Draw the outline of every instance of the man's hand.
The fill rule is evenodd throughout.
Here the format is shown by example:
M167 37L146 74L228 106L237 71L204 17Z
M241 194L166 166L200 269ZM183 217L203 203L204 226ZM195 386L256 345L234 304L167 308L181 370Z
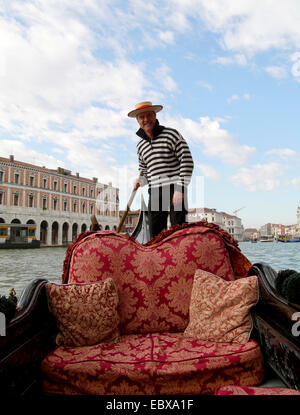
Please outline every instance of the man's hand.
M133 190L137 190L141 185L140 183L140 179L138 178L139 179L135 179L133 183Z
M172 202L174 207L175 206L179 204L182 203L182 202L184 198L184 194L178 191L175 191L173 195Z

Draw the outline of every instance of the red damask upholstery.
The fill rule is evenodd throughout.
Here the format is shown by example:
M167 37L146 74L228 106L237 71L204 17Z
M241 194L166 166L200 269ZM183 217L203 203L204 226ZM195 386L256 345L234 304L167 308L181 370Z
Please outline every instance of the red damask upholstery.
M217 387L234 383L242 385L256 385L262 382L263 374L261 352L259 346L253 340L243 345L231 343L212 343L184 338L182 333L157 333L140 335L124 335L119 343L113 345L103 344L78 348L59 347L45 358L41 367L46 375L44 382L44 389L47 393L56 394L99 394L103 395L112 394L146 394L151 395L172 394L213 394Z
M160 332L174 332L183 331L188 324L189 306L194 275L195 271L199 268L217 275L226 280L232 280L246 275L251 265L247 259L243 256L230 236L215 225L210 227L205 221L197 224L184 225L167 232L145 245L138 244L133 238L107 231L91 232L84 235L75 242L67 255L63 277L63 282L76 283L82 283L100 281L107 278L113 278L118 289L120 301L119 310L121 321L121 334ZM236 274L233 265L238 262L240 274ZM232 253L239 259L239 261L232 261L231 257Z
M220 387L215 390L215 395L296 395L300 396L300 391L295 390L287 388L281 388L261 387L239 386L233 385L228 386L224 386Z
M80 235L67 251L62 278L62 283L87 283L112 278L116 284L120 301L119 306L121 341L114 344L101 344L74 348L58 347L43 360L42 365L44 393L51 394L213 394L216 387L232 384L259 386L263 378L263 358L258 344L252 340L244 344L205 342L192 338L182 337L189 320L189 309L194 273L199 268L212 273L228 281L246 277L251 265L230 235L216 225L204 222L174 226L143 246L131 237L108 231L87 232Z

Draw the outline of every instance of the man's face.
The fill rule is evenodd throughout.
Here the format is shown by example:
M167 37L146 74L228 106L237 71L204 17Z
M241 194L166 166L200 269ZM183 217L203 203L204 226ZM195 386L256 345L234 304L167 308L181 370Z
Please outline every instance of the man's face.
M152 111L147 111L142 113L137 116L137 120L140 126L145 132L146 134L150 134L151 135L155 126L156 120L156 114Z

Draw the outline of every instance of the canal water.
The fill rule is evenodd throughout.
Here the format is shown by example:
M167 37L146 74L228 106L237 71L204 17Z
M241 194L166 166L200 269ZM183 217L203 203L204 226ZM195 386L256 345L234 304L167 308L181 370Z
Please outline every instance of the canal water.
M47 247L49 248L29 249L0 250L0 295L7 295L9 288L14 287L18 297L27 284L32 280L36 278L45 278L50 281L59 283L61 282L62 268L66 250L66 247ZM300 272L300 243L261 242L254 243L248 242L240 242L239 246L241 250L253 264L254 263L263 261L269 264L277 271L280 269L294 269Z

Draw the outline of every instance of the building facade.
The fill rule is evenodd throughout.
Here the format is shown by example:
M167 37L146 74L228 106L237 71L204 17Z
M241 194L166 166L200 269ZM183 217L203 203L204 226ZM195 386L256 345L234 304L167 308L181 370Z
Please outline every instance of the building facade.
M90 229L90 217L95 214L102 229L116 229L119 222L119 200L118 189L113 187L111 183L107 184L98 183L98 178L91 179L80 177L79 173L72 175L71 171L58 167L57 171L15 160L13 154L8 158L0 158L0 223L14 224L33 224L31 237L41 241L44 245L66 245L74 240L82 232Z
M124 222L120 230L121 233L132 234L137 225L140 213L140 210L136 210L134 211L130 211L128 212ZM119 212L120 220L120 221L125 211L123 210Z
M187 217L189 222L194 222L204 220L211 222L216 224L228 232L232 237L238 241L243 241L244 235L244 230L241 219L236 216L231 215L224 212L219 212L215 209L203 208L195 208L193 209L189 209Z

